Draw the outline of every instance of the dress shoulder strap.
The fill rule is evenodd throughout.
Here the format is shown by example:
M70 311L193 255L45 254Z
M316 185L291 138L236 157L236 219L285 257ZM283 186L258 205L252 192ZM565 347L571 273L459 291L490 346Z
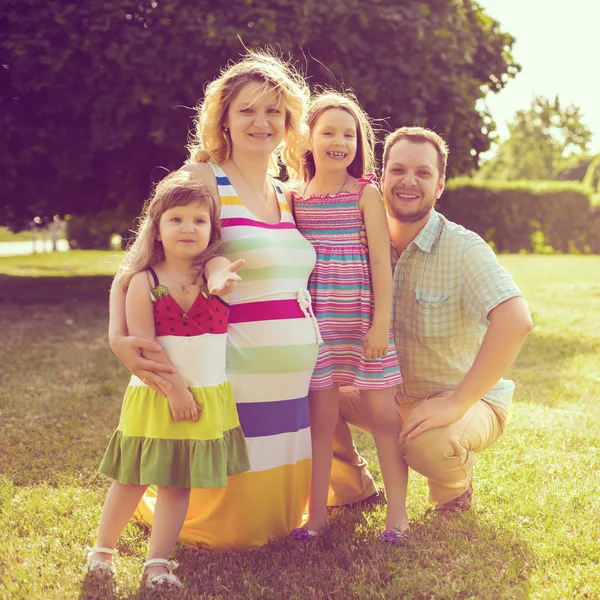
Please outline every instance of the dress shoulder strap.
M154 287L156 287L160 284L159 283L158 277L155 271L152 267L148 267L148 270L152 276L154 283Z
M359 190L360 194L368 184L375 185L379 189L379 185L375 178L375 173L368 173L363 175L357 179L357 183L361 184Z

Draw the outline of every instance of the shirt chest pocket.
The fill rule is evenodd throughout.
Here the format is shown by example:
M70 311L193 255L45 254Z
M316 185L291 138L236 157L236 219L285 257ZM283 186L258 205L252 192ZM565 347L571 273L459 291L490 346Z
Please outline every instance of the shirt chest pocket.
M452 326L451 312L450 308L451 304L451 300L450 293L444 290L430 289L415 289L416 307L415 316L417 337L430 338L450 337Z

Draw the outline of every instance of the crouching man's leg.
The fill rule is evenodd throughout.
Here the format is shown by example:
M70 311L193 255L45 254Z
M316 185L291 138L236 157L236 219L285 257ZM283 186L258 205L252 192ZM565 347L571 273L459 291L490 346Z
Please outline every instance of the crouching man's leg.
M503 413L482 400L472 406L458 422L439 428L429 429L412 439L401 440L400 448L409 467L428 478L429 492L429 500L437 505L438 510L447 505L448 510L464 510L470 506L471 486L476 453L488 447L497 440L503 431L506 418ZM416 406L418 402L414 404L398 404L402 421L406 418L412 407ZM460 500L455 508L450 501Z

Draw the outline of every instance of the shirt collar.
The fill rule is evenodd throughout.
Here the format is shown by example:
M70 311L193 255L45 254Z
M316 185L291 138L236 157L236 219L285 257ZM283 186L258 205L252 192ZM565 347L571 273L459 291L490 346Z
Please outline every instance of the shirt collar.
M416 244L423 252L431 253L434 245L438 239L441 233L442 224L441 221L441 216L433 208L427 222L414 239L412 243Z

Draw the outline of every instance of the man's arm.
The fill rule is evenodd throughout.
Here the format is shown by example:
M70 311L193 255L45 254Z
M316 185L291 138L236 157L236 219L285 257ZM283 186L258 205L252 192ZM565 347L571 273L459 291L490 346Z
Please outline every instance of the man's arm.
M501 267L489 246L482 242L471 246L465 251L463 275L463 299L465 308L472 318L489 323L480 348L471 367L460 384L453 390L432 396L413 409L403 426L401 437L414 438L427 429L444 426L458 421L476 402L484 397L496 384L513 363L533 326L527 305L509 274Z
M432 428L445 426L460 420L470 407L487 394L502 377L515 360L524 342L532 327L532 322L525 301L520 297L513 297L493 309L489 315L490 324L474 363L462 382L455 390L436 395L426 400L412 410L403 426L401 437L414 438L424 431Z

